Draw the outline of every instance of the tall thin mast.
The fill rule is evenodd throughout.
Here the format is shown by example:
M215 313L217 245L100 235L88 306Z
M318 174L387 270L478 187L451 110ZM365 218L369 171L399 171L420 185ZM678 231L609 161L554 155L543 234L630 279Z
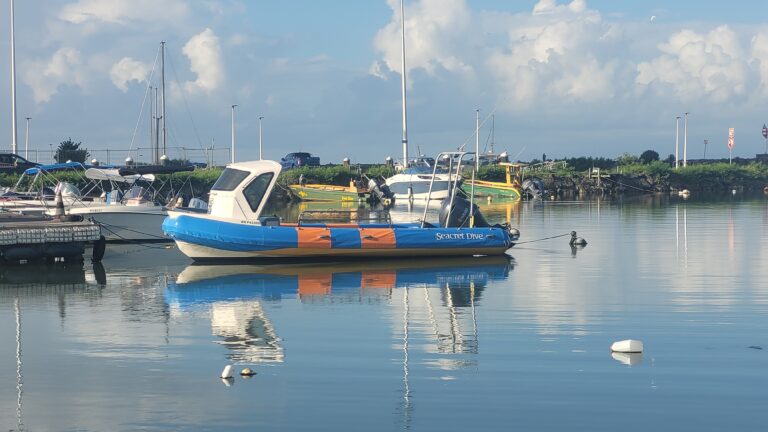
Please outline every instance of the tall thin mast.
M165 85L164 62L164 51L165 43L163 40L161 43L161 104L162 132L162 154L167 156L167 144L166 111Z
M404 0L401 0L400 4L401 20L401 34L402 46L401 71L402 115L402 119L403 133L402 137L403 151L403 167L408 167L408 145L407 122L406 90L406 71L405 60L406 56L405 45Z
M491 149L491 153L494 154L495 153L494 149L495 139L495 114L493 114L492 117L491 137L491 141L490 143Z
M16 87L15 56L15 44L14 21L14 0L10 0L10 19L11 41L11 87L12 109L12 145L11 152L15 154L17 153L17 132Z
M148 97L150 102L149 105L149 136L150 140L149 143L152 149L154 159L154 152L155 144L154 146L155 128L155 104L153 99L154 95L153 87L151 85L147 87L149 92Z
M687 130L688 116L689 112L684 113L685 116L684 121L684 138L683 157L683 167L687 167Z
M679 166L679 121L680 117L678 115L676 118L676 130L675 151L675 168L677 169Z
M153 159L153 163L159 164L159 158L160 134L160 121L161 121L160 117L156 116L155 121L155 135L154 140L155 144L153 149L154 153ZM155 88L154 97L155 101L155 112L157 113L159 109L158 104L158 90L159 89Z
M235 108L238 105L234 104L231 107L231 163L235 163Z
M479 116L479 109L476 109L476 150L475 159L476 171L479 170L480 164L479 140L479 129L480 125Z

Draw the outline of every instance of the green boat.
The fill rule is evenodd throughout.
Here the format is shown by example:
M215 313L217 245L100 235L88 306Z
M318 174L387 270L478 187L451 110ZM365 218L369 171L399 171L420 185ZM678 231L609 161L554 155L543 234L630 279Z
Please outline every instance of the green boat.
M354 202L365 201L367 196L368 190L364 188L360 188L353 185L348 187L342 186L318 184L294 184L288 186L292 193L303 201L340 202Z
M496 182L477 180L466 180L463 188L468 194L471 193L474 185L474 195L477 197L489 197L493 199L501 199L513 201L517 201L521 199L521 192L519 179L521 171L525 164L503 162L498 165L505 167L506 175L506 182Z

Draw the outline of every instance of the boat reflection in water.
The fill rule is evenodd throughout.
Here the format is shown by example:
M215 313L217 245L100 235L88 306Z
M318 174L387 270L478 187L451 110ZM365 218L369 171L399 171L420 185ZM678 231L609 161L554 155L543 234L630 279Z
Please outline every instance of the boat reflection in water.
M393 260L330 262L320 262L303 264L235 265L190 265L166 288L165 297L171 315L189 313L210 312L213 332L231 351L229 357L233 362L248 363L281 362L284 358L283 348L277 331L264 310L262 302L284 299L297 299L302 302L318 302L356 299L362 301L374 299L391 302L394 306L393 317L402 317L403 297L410 291L412 306L408 306L415 319L419 315L429 322L429 332L437 338L430 351L441 353L477 352L476 326L473 319L474 313L461 313L460 308L473 308L489 280L505 279L513 265L509 256L466 258ZM463 332L462 327L470 327L474 330ZM469 319L472 323L465 325L460 322Z

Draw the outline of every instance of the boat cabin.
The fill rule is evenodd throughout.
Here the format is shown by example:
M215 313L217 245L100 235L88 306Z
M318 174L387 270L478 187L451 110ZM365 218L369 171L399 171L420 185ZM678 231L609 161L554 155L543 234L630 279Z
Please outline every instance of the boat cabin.
M226 219L256 221L265 205L281 171L281 165L277 162L266 160L229 164L213 186L210 193L208 213L213 216Z

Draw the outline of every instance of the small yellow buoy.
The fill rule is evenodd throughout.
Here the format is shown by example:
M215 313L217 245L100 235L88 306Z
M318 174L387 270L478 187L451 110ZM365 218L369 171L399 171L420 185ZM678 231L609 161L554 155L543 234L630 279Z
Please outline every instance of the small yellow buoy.
M247 367L243 369L242 369L240 373L240 375L246 377L250 377L256 374L256 372L251 369Z

